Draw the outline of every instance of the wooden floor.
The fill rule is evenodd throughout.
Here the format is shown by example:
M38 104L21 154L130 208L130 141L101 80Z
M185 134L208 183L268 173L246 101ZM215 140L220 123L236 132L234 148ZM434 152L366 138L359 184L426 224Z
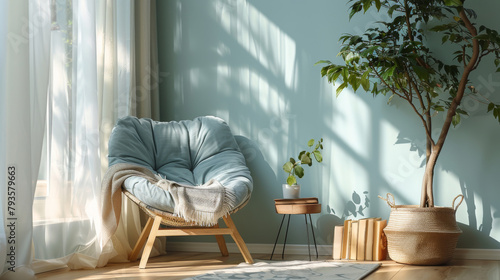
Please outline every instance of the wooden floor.
M226 268L235 266L243 261L241 254L231 254L227 257L223 257L218 253L202 253L172 252L167 255L149 259L147 269L138 269L138 262L119 264L111 264L103 268L92 270L74 270L64 269L38 274L37 279L65 280L74 279L84 280L93 279L117 279L121 280L136 279L182 279L204 273L212 270ZM413 266L397 264L391 261L384 261L376 271L364 279L368 280L390 279L395 280L428 280L463 279L500 280L500 261L460 260L454 260L445 266ZM285 260L307 260L309 256L299 255L285 255ZM269 254L252 254L253 258L257 260L269 260ZM329 256L320 256L319 260L330 260ZM281 258L275 256L275 261Z

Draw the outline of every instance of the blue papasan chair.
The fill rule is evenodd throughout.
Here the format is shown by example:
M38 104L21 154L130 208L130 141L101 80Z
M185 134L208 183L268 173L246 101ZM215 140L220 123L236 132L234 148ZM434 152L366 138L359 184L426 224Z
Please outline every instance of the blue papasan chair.
M214 235L223 256L227 256L228 252L223 235L231 235L247 263L253 263L253 259L229 215L244 207L250 198L253 187L251 176L239 147L228 125L220 118L208 116L182 121L161 122L128 116L119 120L113 130L109 140L109 168L106 174L110 186L114 186L118 192L122 193L139 206L150 217L129 257L131 261L137 260L140 252L144 247L139 267L145 269L155 238L159 236ZM224 220L226 227L219 227L219 218Z

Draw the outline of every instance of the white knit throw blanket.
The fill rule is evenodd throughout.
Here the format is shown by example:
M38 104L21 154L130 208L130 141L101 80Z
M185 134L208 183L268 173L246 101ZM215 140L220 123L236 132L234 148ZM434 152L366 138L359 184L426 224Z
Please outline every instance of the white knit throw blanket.
M115 232L120 219L121 209L121 195L122 185L125 180L132 176L137 176L145 178L151 183L163 188L171 193L175 203L175 215L183 218L189 222L193 222L199 225L206 226L216 225L219 218L223 217L236 207L236 198L234 193L225 189L219 182L212 180L200 186L196 186L181 185L177 183L163 179L155 175L147 168L133 164L119 163L110 167L103 178L101 190L101 197L104 245Z
M170 193L175 203L174 214L184 219L189 222L194 222L202 226L212 226L218 224L218 219L226 215L236 207L236 196L231 192L226 190L218 181L213 179L202 185L196 186L183 185L169 180L161 179L155 184Z

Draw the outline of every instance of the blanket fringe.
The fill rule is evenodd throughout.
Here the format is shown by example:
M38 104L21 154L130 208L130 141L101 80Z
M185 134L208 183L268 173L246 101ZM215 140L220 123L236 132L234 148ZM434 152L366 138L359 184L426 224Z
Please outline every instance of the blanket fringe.
M214 184L214 181L221 186L221 192L223 192L222 203L221 208L214 212L198 210L185 204L183 200L178 199L173 193L175 188L181 187L196 188L192 186L185 186L163 179L156 184L156 185L170 192L176 203L173 214L178 217L182 218L188 222L192 222L200 226L214 226L218 224L218 220L223 217L228 215L236 206L237 198L234 192L226 189L219 182L211 180L205 184L209 185ZM201 191L203 191L202 186L199 186Z

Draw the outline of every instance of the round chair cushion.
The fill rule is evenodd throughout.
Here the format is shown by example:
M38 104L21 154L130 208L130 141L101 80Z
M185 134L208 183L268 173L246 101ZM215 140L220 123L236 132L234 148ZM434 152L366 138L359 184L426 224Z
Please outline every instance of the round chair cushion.
M235 194L238 202L236 208L243 203L250 197L253 187L251 175L244 158L234 137L228 125L220 118L209 116L199 117L192 120L161 122L129 116L119 120L113 130L109 142L109 166L119 163L129 163L144 166L163 178L183 184L194 186L202 185L212 179L218 180L225 188ZM169 192L158 187L141 177L134 176L127 179L123 187L144 203L159 210L173 212L175 204Z

